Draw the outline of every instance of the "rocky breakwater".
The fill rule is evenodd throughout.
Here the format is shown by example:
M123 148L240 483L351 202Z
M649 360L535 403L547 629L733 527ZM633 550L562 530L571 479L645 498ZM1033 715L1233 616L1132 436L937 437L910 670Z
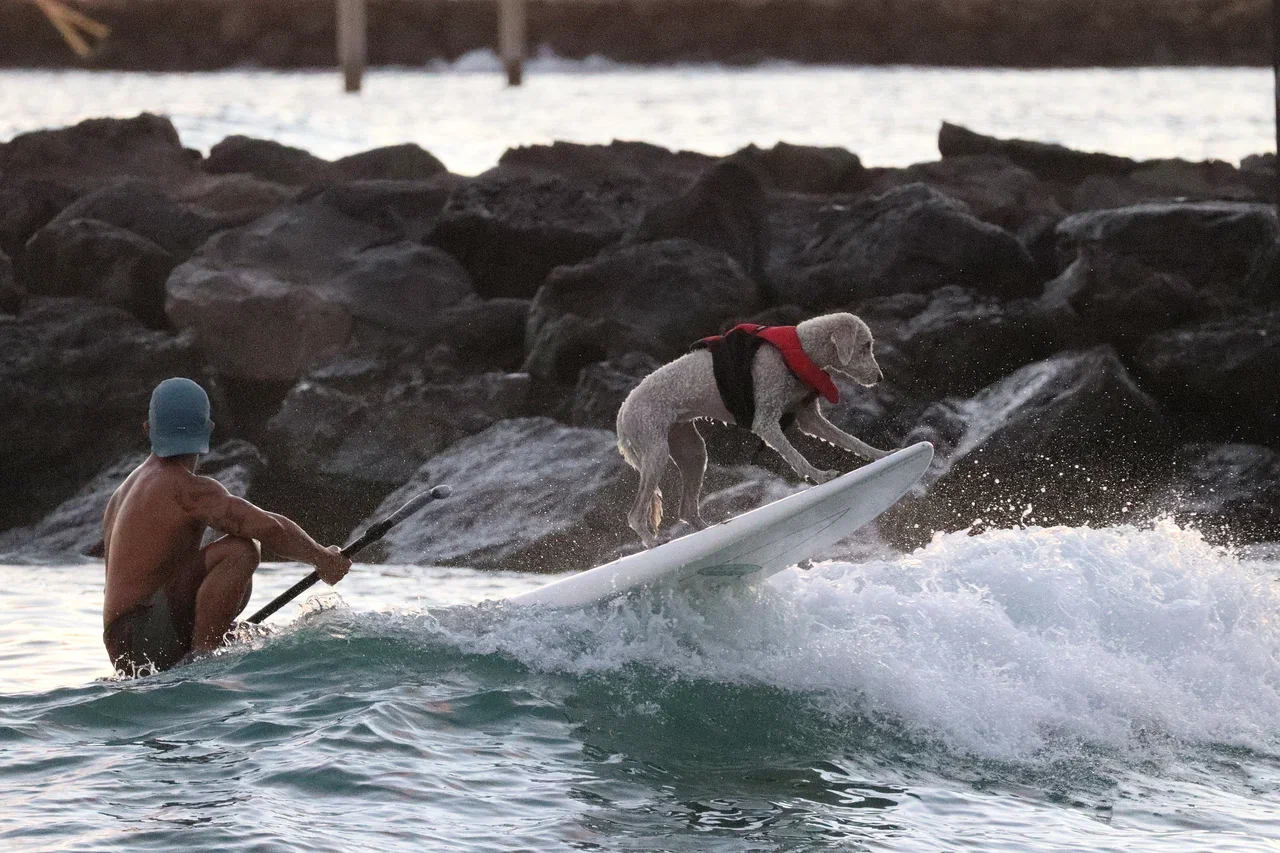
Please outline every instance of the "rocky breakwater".
M823 63L1041 67L1269 64L1270 6L1263 0L1042 0L1031 3L994 3L989 0L760 0L748 3L741 0L530 0L527 13L530 44L569 58L603 57L631 63L712 62L753 63L768 59ZM98 0L87 10L113 32L81 65L140 70L204 70L247 65L272 68L331 67L335 64L333 3L326 0L129 0ZM368 0L369 60L375 64L414 66L496 46L498 4L492 0ZM0 61L7 65L57 67L77 64L77 60L36 5L22 0L0 1Z
M251 497L338 541L424 484L451 480L457 496L397 529L374 558L549 571L586 567L636 545L622 520L635 480L614 449L611 428L619 403L642 377L698 339L740 321L793 322L827 311L854 310L873 327L886 380L871 390L846 385L831 418L882 448L928 438L940 451L923 489L884 518L879 532L904 546L939 529L1018 524L1141 522L1163 512L1201 523L1210 536L1239 541L1280 538L1280 378L1280 229L1273 208L1274 158L1227 163L1141 162L942 127L939 160L902 169L866 168L851 151L782 145L716 158L639 143L557 144L509 151L491 172L461 178L417 146L394 146L330 162L267 140L231 137L206 155L184 148L167 119L145 115L28 134L0 145L0 411L4 432L0 550L7 554L94 553L99 505L146 444L140 431L150 387L168 375L187 375L206 383L214 397L219 453L211 462ZM801 486L782 462L745 431L705 424L711 455L705 515L723 518ZM794 441L821 467L852 468L856 459L800 435Z

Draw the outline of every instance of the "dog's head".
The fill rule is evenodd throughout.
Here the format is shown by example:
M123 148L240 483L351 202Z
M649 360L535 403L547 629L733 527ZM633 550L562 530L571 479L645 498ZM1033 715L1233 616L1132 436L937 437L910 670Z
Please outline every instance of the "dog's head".
M871 331L861 319L850 313L835 313L816 317L799 324L797 332L810 355L825 369L842 374L865 386L871 386L884 378L873 352L874 341Z

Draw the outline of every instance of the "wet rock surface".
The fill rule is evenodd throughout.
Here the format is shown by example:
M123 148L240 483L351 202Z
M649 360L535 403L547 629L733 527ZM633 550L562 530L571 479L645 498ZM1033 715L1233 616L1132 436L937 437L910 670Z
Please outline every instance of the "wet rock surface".
M424 466L405 487L390 495L370 517L372 523L430 485L450 483L456 494L391 531L376 549L385 561L546 572L560 572L586 568L617 555L638 549L634 535L625 524L625 512L635 487L635 477L613 448L617 437L609 430L565 426L547 417L507 420L474 437L459 442ZM709 471L703 511L710 521L789 493L790 489L780 481L755 469L713 467Z
M99 502L143 443L140 430L152 387L171 375L195 377L211 390L220 438L252 442L270 462L243 462L249 497L334 542L427 480L451 479L459 494L389 540L383 558L549 571L585 567L636 546L623 520L636 480L616 451L612 428L619 404L643 377L702 337L743 321L789 325L830 310L855 310L872 328L885 381L870 389L839 378L841 402L825 408L834 423L880 448L931 439L940 453L925 489L885 517L882 531L906 545L937 529L1013 524L1142 521L1160 511L1211 528L1221 542L1275 538L1274 455L1280 448L1279 352L1280 229L1271 206L1274 157L1231 164L1132 160L943 127L940 160L899 169L866 169L852 151L780 144L719 158L634 142L532 146L508 151L497 168L474 179L451 174L425 149L395 145L331 161L267 140L228 138L206 157L183 147L168 119L144 114L20 136L0 146L0 407L6 494L0 505L0 536L84 555ZM801 486L787 465L745 430L702 423L711 457L703 514L718 519ZM821 468L852 469L862 461L793 430L792 442ZM680 491L673 470L664 484L669 500Z
M204 379L200 358L191 338L146 328L130 314L112 306L84 299L30 297L16 316L0 315L0 398L0 470L6 472L6 499L0 502L0 527L30 524L76 491L110 461L143 443L142 429L152 389L160 381L173 375Z
M103 517L111 496L133 470L148 457L144 451L126 454L100 471L77 492L34 525L10 529L0 534L0 561L64 558L70 555L100 558L103 554ZM201 458L198 474L215 478L233 494L244 498L265 467L265 458L252 444L234 438L213 447L211 453Z

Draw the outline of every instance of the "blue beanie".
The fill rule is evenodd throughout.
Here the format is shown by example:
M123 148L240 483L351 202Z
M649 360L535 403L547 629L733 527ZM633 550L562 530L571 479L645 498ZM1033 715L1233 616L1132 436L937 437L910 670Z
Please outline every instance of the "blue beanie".
M209 398L203 388L194 381L183 378L171 378L163 381L153 391L148 412L149 435L153 452L161 457L208 453L212 427Z

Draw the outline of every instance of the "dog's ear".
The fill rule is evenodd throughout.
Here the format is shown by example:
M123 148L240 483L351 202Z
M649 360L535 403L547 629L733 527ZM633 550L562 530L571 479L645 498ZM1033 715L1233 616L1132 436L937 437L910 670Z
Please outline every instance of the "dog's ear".
M855 350L857 336L852 325L842 323L837 325L831 336L831 340L836 350L838 360L841 365L848 365L853 358Z

